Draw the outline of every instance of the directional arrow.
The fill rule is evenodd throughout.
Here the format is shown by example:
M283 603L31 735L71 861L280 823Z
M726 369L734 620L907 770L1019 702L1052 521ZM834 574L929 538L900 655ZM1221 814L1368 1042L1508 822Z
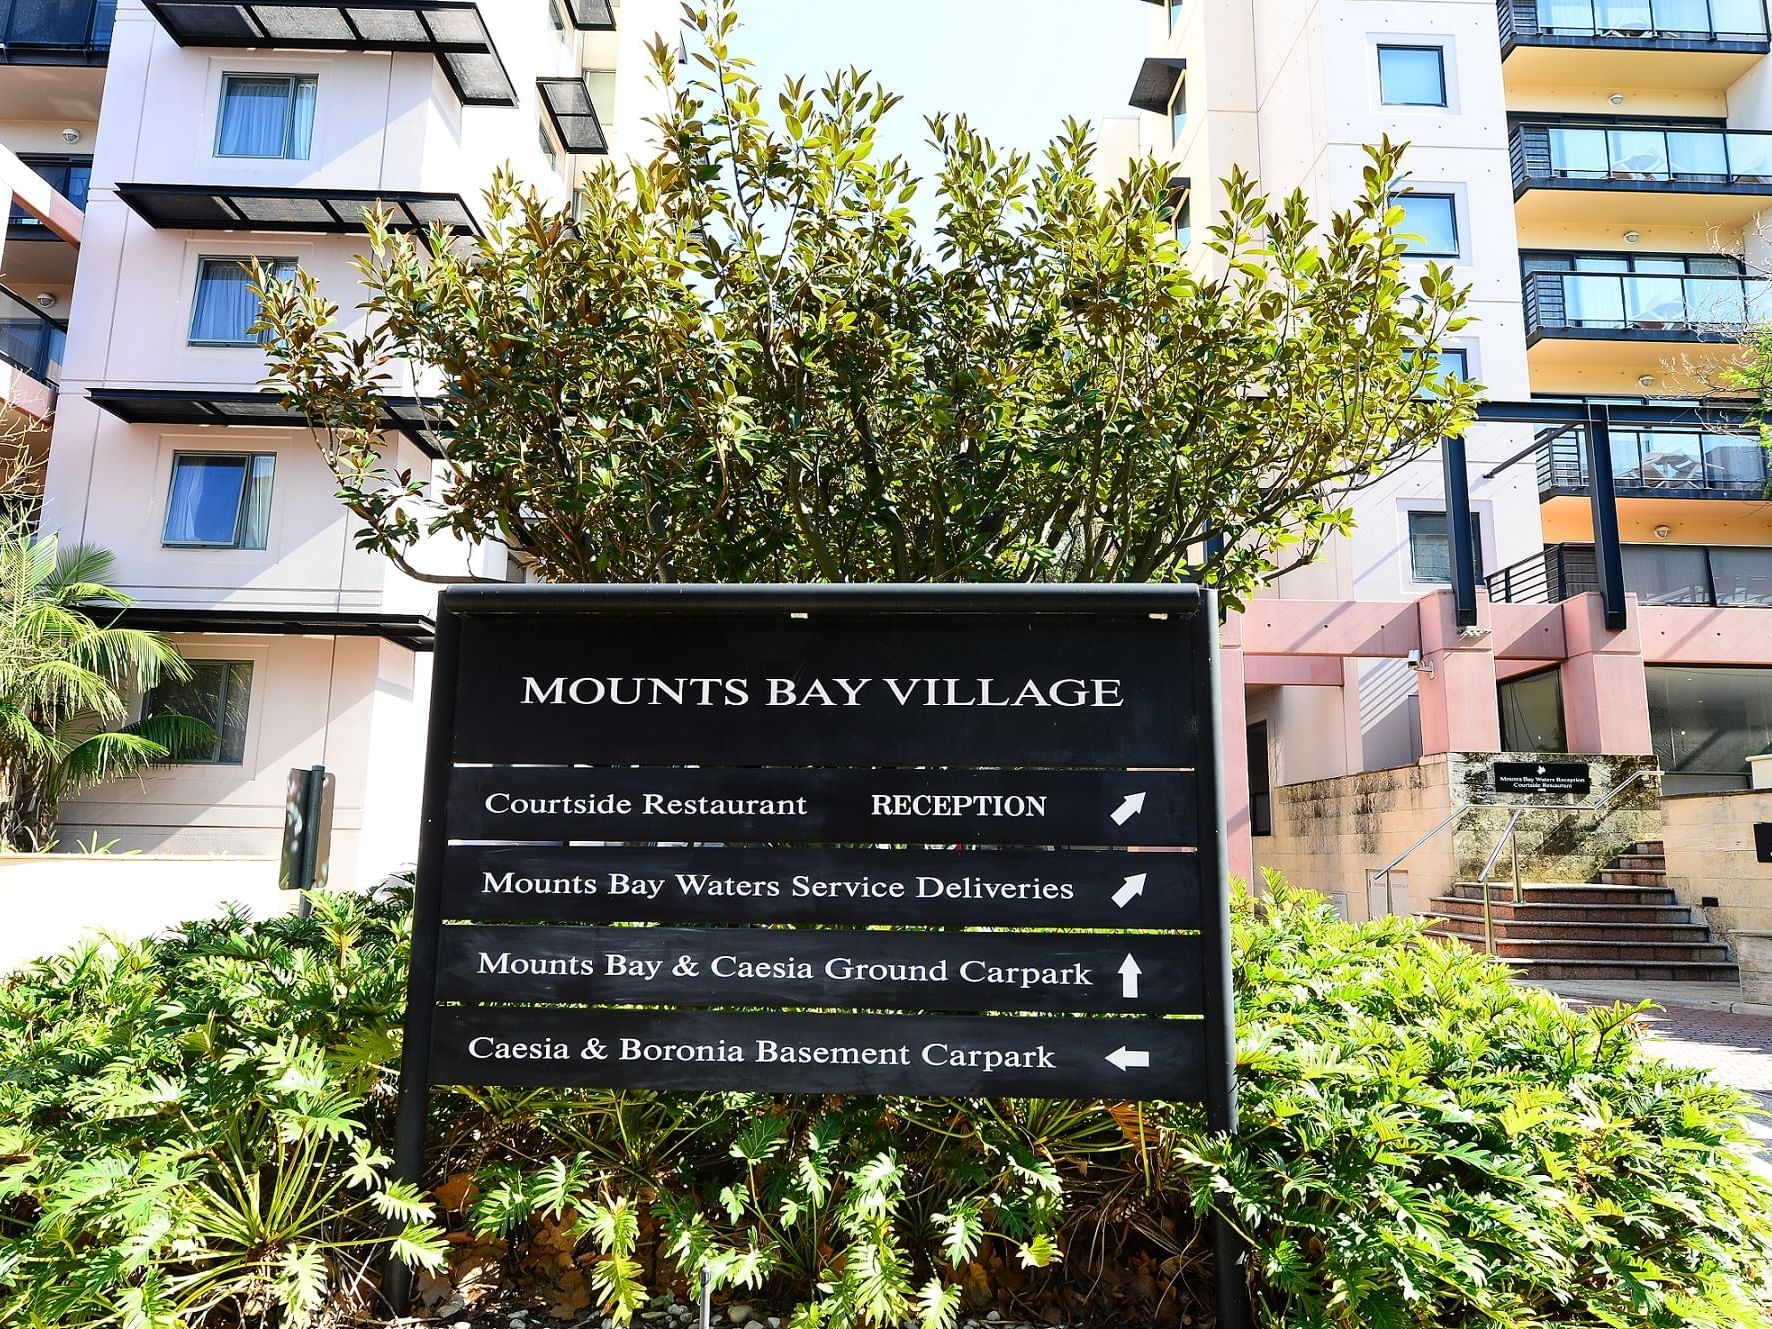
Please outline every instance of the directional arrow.
M1147 794L1142 791L1126 796L1119 806L1110 816L1112 821L1117 825L1123 826L1130 818L1143 810Z
M1122 979L1122 996L1129 1000L1135 1000L1139 993L1139 978L1142 972L1134 957L1128 953L1118 971Z
M1123 884L1111 897L1114 904L1123 910L1135 897L1142 896L1148 874L1140 873L1125 877Z
M1123 1046L1108 1055L1104 1058L1123 1072L1133 1068L1148 1068L1150 1064L1150 1052L1140 1050L1130 1050Z

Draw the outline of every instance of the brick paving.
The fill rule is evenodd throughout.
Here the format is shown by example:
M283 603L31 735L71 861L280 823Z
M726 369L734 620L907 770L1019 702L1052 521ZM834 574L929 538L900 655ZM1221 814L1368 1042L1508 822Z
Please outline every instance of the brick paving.
M1731 1011L1711 993L1692 993L1701 1005L1675 1005L1680 993L1649 993L1622 985L1608 989L1597 981L1575 985L1548 985L1572 1006L1582 1007L1619 1001L1634 1003L1647 997L1664 1004L1641 1017L1649 1038L1647 1046L1658 1055L1677 1064L1707 1069L1718 1079L1753 1096L1768 1112L1772 1112L1772 1016ZM1767 1142L1768 1153L1772 1153L1772 1120L1750 1120L1748 1129Z

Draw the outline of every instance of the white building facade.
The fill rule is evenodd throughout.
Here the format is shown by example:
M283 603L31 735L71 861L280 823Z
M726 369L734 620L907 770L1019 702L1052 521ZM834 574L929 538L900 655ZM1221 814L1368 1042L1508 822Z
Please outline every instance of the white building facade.
M564 206L581 172L611 153L639 154L657 101L647 44L662 34L675 41L675 6L662 0L379 0L361 4L120 0L111 16L100 103L76 127L92 153L79 272L74 284L44 499L44 528L112 551L119 585L139 602L129 620L168 633L195 667L194 679L144 697L143 706L203 716L218 733L208 754L88 793L62 807L62 838L115 841L118 848L201 854L273 854L282 834L289 771L323 764L335 777L332 881L371 881L409 861L415 844L435 586L415 582L355 545L354 528L309 430L260 389L266 366L242 259L303 268L342 308L347 331L360 315L352 257L365 248L361 209L379 199L410 225L441 218L466 236L478 229L482 190L503 163ZM389 399L389 460L426 475L436 451L408 399ZM430 549L436 572L504 576L503 551Z

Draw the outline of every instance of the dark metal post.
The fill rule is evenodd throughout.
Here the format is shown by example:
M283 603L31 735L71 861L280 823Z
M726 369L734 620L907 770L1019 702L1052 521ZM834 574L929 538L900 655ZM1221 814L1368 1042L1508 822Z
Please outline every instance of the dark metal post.
M1228 838L1224 800L1224 751L1219 660L1217 592L1206 589L1195 623L1194 702L1201 735L1197 788L1201 880L1205 890L1202 913L1208 1129L1234 1135L1237 1128L1235 1003L1231 966ZM1212 1223L1217 1272L1216 1298L1219 1329L1247 1329L1250 1319L1246 1245L1229 1219L1215 1212Z
M1589 487L1596 556L1596 574L1603 603L1605 626L1610 630L1622 630L1626 625L1627 617L1615 480L1611 449L1609 411L1604 405L1590 404L1587 409L1586 436L1590 474Z
M1447 437L1442 440L1443 483L1450 545L1450 561L1456 625L1461 628L1477 626L1476 563L1473 546L1469 485L1465 442L1462 437Z
M440 930L440 900L444 847L446 842L445 803L452 765L461 620L445 606L440 595L437 622L412 929L410 969L402 1047L399 1099L395 1118L394 1177L422 1189L424 1177L424 1149L429 1100L429 1074ZM410 1308L412 1270L406 1263L390 1257L385 1270L384 1289L393 1314L404 1316Z
M322 818L324 814L326 769L322 763L309 768L303 783L301 807L300 857L296 888L299 892L298 916L305 918L311 914L311 904L307 893L314 888L317 880Z

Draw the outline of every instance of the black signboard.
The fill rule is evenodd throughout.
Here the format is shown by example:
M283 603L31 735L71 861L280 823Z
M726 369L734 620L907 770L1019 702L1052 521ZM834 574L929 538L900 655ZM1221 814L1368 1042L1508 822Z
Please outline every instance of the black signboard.
M714 846L622 846L452 845L445 850L442 887L444 915L455 920L513 921L1000 926L1067 928L1196 929L1203 923L1199 854L1184 851L1157 853L1104 850L990 849L972 851L895 849L790 849Z
M450 588L440 602L396 1151L397 1175L419 1182L428 1091L435 1084L1202 1100L1214 1130L1235 1129L1234 1048L1213 597L1193 587L523 587ZM1240 1275L1221 1280L1221 1324L1246 1324ZM1222 1268L1244 1258L1231 1228L1218 1226ZM411 1274L393 1265L389 1296L403 1308Z
M1591 766L1585 762L1497 762L1492 765L1496 791L1504 793L1588 795L1591 791Z

